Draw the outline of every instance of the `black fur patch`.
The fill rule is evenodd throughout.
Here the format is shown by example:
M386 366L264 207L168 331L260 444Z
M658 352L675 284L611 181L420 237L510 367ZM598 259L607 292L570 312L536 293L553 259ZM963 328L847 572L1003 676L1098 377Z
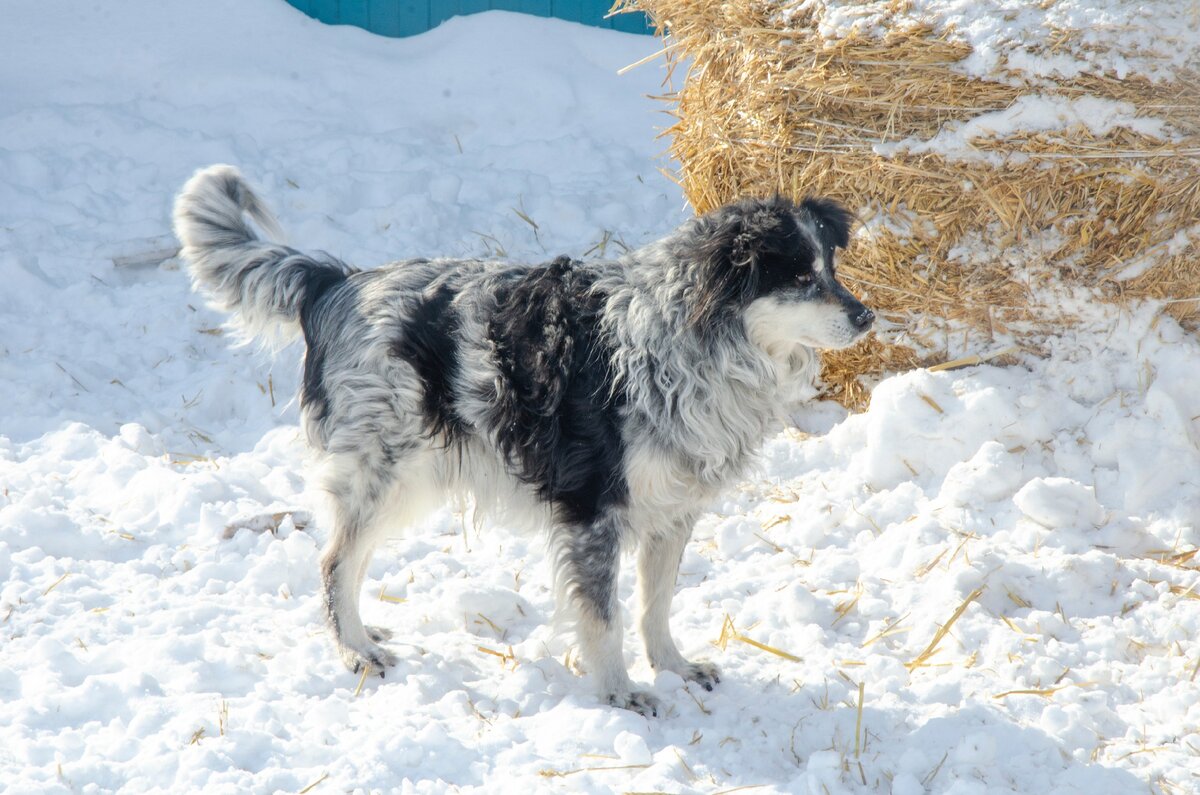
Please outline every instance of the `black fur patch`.
M300 396L301 405L316 419L322 419L328 414L328 396L324 381L324 369L328 345L319 342L327 336L316 333L331 293L336 296L336 290L347 281L347 275L332 268L314 267L307 272L303 302L300 309L300 321L306 345L302 382Z
M459 351L457 342L460 320L452 302L456 293L448 286L442 283L427 290L413 310L399 337L392 344L390 354L407 362L415 369L423 387L422 409L432 435L443 435L449 443L460 439L466 433L463 421L455 409L454 383L460 369Z
M790 213L786 221L781 221L778 233L763 241L756 259L756 282L751 298L757 298L790 289L802 288L814 275L814 265L817 255L810 239L799 227Z
M797 206L786 197L776 196L768 199L746 199L717 209L695 220L692 249L680 253L682 258L700 270L697 293L692 297L691 320L700 330L722 325L721 320L734 320L753 299L793 284L798 276L811 271L815 252L796 222Z
M844 207L831 199L819 198L807 198L801 203L801 208L807 211L813 218L826 255L831 257L833 248L845 248L849 243L854 216Z
M564 521L574 524L592 524L603 509L624 502L627 492L621 466L623 451L619 421L620 399L612 395L611 349L600 336L599 314L602 298L591 291L593 277L566 257L559 257L547 266L530 269L497 287L496 310L486 328L501 376L489 400L496 408L492 418L500 449L520 479L536 488L541 497L553 503Z
M621 546L621 528L612 515L602 516L594 520L585 530L572 533L567 539L565 551L566 562L570 570L570 587L586 608L593 612L594 617L605 623L611 622L616 604L616 588Z

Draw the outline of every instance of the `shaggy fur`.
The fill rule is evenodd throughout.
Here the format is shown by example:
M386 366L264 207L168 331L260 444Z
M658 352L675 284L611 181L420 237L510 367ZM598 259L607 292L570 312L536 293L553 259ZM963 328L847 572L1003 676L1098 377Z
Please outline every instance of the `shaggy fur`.
M409 260L368 271L257 239L245 216L273 234L275 222L234 168L214 165L188 181L175 204L175 227L195 285L250 335L298 329L307 343L301 401L304 428L320 462L319 482L332 498L335 524L321 563L325 611L341 658L354 672L366 665L383 676L396 657L379 643L390 633L361 624L358 599L367 563L389 527L414 524L446 500L470 493L478 508L502 522L540 527L548 533L560 605L574 609L583 661L608 703L656 714L656 699L635 689L625 670L616 584L622 549L636 549L641 611L639 624L650 663L710 689L720 680L714 665L685 660L669 633L668 618L682 551L700 511L743 472L785 410L809 392L818 365L814 349L849 346L867 333L875 316L836 282L833 251L848 244L851 215L828 200L747 199L694 219L664 239L613 262L580 263L563 256L544 266L472 260Z

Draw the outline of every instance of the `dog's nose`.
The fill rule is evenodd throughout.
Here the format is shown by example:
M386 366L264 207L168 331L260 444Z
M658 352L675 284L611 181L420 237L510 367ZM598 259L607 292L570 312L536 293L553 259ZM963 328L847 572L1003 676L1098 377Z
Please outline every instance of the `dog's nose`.
M852 318L852 322L856 329L863 331L867 330L872 324L875 318L875 314L869 309L864 308L862 312Z

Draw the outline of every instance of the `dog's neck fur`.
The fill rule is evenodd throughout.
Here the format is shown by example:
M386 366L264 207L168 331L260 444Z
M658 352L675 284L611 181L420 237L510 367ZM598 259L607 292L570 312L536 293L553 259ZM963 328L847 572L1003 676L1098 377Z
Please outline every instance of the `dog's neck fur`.
M625 260L617 273L596 285L609 295L604 313L606 330L614 345L615 388L622 390L635 434L643 434L664 452L672 453L705 488L720 488L743 474L761 447L766 436L781 425L787 410L813 393L813 382L819 362L815 352L803 345L766 351L751 341L740 313L702 329L689 317L700 276L689 263L669 254L670 238L645 248Z

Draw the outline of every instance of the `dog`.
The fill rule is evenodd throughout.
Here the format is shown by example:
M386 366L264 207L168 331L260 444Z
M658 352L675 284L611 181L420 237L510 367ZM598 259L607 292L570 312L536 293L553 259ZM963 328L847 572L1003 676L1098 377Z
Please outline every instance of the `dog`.
M345 666L384 675L397 658L381 645L391 632L362 624L358 602L367 564L389 528L412 525L450 499L474 498L475 508L502 524L539 528L548 534L557 603L575 622L582 666L593 675L603 701L652 716L662 708L654 695L634 688L624 663L617 577L622 551L636 549L641 633L650 664L711 690L721 677L714 664L686 660L672 639L668 619L682 553L703 508L747 470L767 435L781 427L787 409L811 393L819 365L817 350L849 347L869 333L875 316L836 279L835 252L849 244L853 216L828 199L748 198L694 218L663 239L611 261L582 262L563 257L538 265L468 259L410 259L369 270L260 239L248 221L280 240L275 219L235 168L219 164L197 172L183 188L174 205L174 225L193 283L246 337L301 333L306 343L300 401L303 428L318 462L317 482L331 498L333 530L320 562L325 616Z

